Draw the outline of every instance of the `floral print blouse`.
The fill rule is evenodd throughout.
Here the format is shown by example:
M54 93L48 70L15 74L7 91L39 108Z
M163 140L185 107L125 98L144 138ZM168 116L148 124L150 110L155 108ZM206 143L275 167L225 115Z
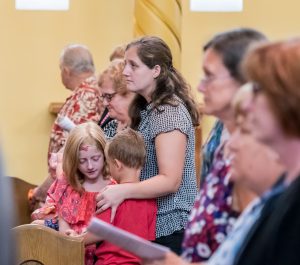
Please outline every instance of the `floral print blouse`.
M205 178L211 170L215 153L216 149L220 146L223 129L224 126L222 122L218 120L215 124L210 133L202 149L202 161L201 178L201 182L202 184Z
M99 121L102 109L102 103L100 98L100 94L97 83L96 78L93 76L88 78L83 82L72 93L66 100L58 115L59 116L66 116L76 124L80 124L89 121L93 121L97 123ZM58 119L57 117L52 127L49 144L48 153L48 166L51 153L57 153L63 146L65 142L68 135L68 132L62 129L58 124ZM49 172L54 179L56 177L54 172L49 168Z
M189 262L199 262L208 260L213 253L224 240L226 236L232 227L239 214L239 213L232 209L232 198L233 184L229 181L228 176L229 165L225 160L223 156L224 148L224 143L216 152L212 168L210 172L205 179L202 187L197 197L193 208L190 214L189 221L185 233L183 244L183 250L182 257Z

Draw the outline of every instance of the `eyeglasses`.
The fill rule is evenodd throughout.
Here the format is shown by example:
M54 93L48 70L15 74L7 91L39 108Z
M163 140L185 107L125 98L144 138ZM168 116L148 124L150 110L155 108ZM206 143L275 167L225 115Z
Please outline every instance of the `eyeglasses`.
M210 75L212 76L204 77L204 78L200 80L200 83L203 85L207 85L217 80L221 80L229 78L233 78L232 77L231 75L217 76Z
M118 93L116 92L112 93L104 93L100 96L103 101L106 100L107 102L111 102L112 98Z

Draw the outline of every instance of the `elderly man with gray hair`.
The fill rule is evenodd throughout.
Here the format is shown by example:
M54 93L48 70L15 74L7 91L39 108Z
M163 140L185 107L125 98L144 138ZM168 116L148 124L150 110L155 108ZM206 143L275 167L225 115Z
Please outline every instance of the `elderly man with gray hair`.
M102 111L102 103L100 98L100 94L95 75L95 69L92 55L86 46L78 44L72 44L65 47L61 53L60 60L61 79L64 86L71 91L71 95L67 98L58 115L52 127L48 151L48 176L44 183L37 188L32 194L32 201L42 201L45 199L48 188L56 177L56 172L51 166L51 154L56 153L63 147L69 130L61 124L61 118L67 117L70 121L76 125L88 121L93 121L98 122Z

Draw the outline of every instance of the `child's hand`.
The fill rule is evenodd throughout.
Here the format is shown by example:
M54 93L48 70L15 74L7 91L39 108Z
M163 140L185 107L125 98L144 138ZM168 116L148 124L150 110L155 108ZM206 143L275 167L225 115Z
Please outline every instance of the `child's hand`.
M45 224L44 220L35 220L30 223L32 224L40 225L44 226L44 222Z
M87 233L88 231L87 232L87 227L86 227L82 229L81 234L82 235Z
M67 229L64 233L69 236L73 237L77 237L78 235L78 234L75 230L71 229Z
M47 219L53 218L55 215L55 209L56 211L55 205L54 205L50 203L49 204L45 204L40 208L37 209L31 213L31 219L34 220L45 220L47 216Z

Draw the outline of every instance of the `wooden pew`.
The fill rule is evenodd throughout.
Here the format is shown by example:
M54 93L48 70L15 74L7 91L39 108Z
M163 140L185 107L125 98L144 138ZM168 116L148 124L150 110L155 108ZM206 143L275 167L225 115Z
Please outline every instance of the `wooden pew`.
M28 201L28 193L29 189L36 187L36 185L31 184L21 179L16 177L12 177L4 176L3 181L6 185L10 186L12 195L12 201L14 205L15 213L15 221L13 226L30 223L32 221L31 220L30 216L31 212Z
M83 241L80 239L67 236L52 229L41 225L30 224L26 224L15 227L12 230L14 236L17 248L17 265L31 265L35 264L50 265L84 265L84 258L85 250Z

